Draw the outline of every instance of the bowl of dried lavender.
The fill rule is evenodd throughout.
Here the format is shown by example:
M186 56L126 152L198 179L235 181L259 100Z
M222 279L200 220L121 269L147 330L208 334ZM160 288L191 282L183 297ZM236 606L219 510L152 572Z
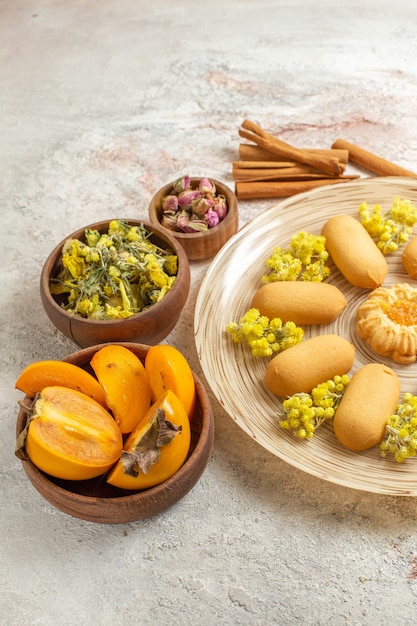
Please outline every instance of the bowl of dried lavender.
M214 256L228 240L238 229L238 203L235 194L224 184L216 180L204 177L198 178L183 176L161 188L152 198L149 208L149 216L150 222L162 228L179 242L185 251L189 260L202 260Z
M95 223L84 227L71 234L59 243L48 256L41 273L40 290L42 303L49 318L59 331L83 348L106 342L130 341L151 345L156 344L166 338L176 324L188 298L190 286L190 268L188 258L182 246L163 227L136 220L115 219Z

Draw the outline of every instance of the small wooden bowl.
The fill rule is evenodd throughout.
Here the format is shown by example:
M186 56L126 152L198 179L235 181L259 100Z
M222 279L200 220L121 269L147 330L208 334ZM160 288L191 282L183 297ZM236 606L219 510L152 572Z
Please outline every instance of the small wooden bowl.
M163 212L161 203L163 198L171 193L173 189L174 182L167 184L156 193L152 199L149 208L149 219L152 224L157 225L176 239L181 244L190 260L202 260L214 256L238 229L238 202L236 197L232 190L222 183L214 179L210 179L216 187L217 193L223 194L227 200L228 210L226 217L214 227L203 232L189 233L176 232L162 226L161 221ZM196 188L201 178L190 178L191 188Z
M29 460L22 460L23 467L30 481L38 492L52 505L63 512L74 517L92 522L114 524L131 522L151 517L160 513L172 506L187 494L199 480L205 469L211 453L214 439L214 423L212 410L207 393L200 379L194 373L197 395L196 409L191 421L192 438L190 451L187 459L183 465L173 476L157 486L138 492L126 491L113 487L106 482L105 476L85 481L66 481L54 478L42 472ZM94 353L105 344L81 350L63 359L82 367L92 373L89 364ZM144 362L149 346L126 342L121 344L130 349ZM17 438L26 426L27 415L24 410L19 410L16 427ZM30 404L31 399L25 396L24 404Z
M40 281L40 293L43 306L50 320L64 335L72 340L81 348L105 342L132 341L148 345L154 345L166 338L177 322L188 297L190 286L190 270L188 258L180 244L160 226L136 220L126 219L129 224L135 226L142 224L151 234L150 241L166 249L172 249L178 259L178 272L174 285L159 302L141 312L124 319L114 320L93 320L69 313L62 308L61 303L65 302L66 296L56 296L51 294L49 286L50 278L56 276L60 269L63 244L69 239L74 238L83 240L86 228L96 229L101 233L107 232L110 220L95 223L84 227L71 234L58 244L49 255L42 269Z

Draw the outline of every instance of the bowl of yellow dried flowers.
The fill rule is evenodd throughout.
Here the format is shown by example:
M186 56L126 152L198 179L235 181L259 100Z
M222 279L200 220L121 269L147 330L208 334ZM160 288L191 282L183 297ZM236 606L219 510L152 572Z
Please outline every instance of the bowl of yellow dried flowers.
M166 185L157 192L152 199L149 208L149 218L151 223L163 228L165 232L174 237L182 246L186 252L189 260L201 260L214 256L233 234L237 233L238 226L238 201L232 190L219 181L205 177L197 178L183 176Z
M132 341L149 345L158 343L167 337L177 322L188 297L190 286L190 270L188 258L180 244L164 229L153 224L135 220L115 219L95 223L84 227L71 234L58 244L49 255L41 271L40 290L42 303L49 318L59 331L72 340L81 348L105 342L120 341Z

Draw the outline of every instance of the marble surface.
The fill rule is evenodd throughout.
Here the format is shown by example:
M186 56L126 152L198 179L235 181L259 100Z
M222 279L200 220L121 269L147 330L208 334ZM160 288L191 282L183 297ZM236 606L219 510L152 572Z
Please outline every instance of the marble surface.
M71 518L49 506L30 485L14 452L15 422L20 394L13 388L18 372L32 360L64 357L76 348L52 327L41 306L38 285L41 266L52 247L68 233L95 220L124 216L145 220L152 193L179 173L211 176L233 187L231 164L237 155L239 125L246 116L296 146L327 147L340 136L417 173L417 5L415 1L353 0L347 3L307 0L233 0L227 1L111 0L1 0L0 5L0 106L1 274L0 362L2 371L0 441L0 622L8 626L97 624L248 625L368 626L410 623L417 608L417 506L414 498L381 496L340 487L300 472L261 448L235 425L211 394L216 422L215 445L207 470L195 488L176 506L156 518L125 525L98 525ZM192 286L188 305L168 341L182 350L202 377L193 341L194 302L210 261L192 264ZM276 202L263 200L239 202L241 226Z

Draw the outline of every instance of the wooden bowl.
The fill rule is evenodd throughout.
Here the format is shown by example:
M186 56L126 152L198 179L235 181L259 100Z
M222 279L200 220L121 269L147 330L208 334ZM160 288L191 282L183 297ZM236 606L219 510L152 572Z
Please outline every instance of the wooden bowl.
M29 460L22 460L23 467L30 481L38 492L51 504L63 512L74 517L94 522L111 524L132 522L159 514L173 505L186 495L198 481L206 468L214 442L214 423L212 410L206 390L198 377L194 373L197 395L196 409L191 421L192 439L189 454L184 464L173 476L157 486L138 492L126 491L113 487L106 482L105 476L85 481L67 481L54 478L42 472ZM89 364L94 353L106 344L102 344L81 350L63 359L82 367L92 373ZM150 346L126 342L121 344L128 348L143 361ZM26 411L19 409L16 427L17 438L26 426ZM30 404L31 399L25 396L24 404Z
M161 221L163 211L161 202L164 197L172 192L174 181L166 185L157 192L152 199L149 208L149 219L152 224L157 225L173 237L181 244L190 260L202 260L214 256L238 229L238 202L236 197L232 190L222 183L214 179L210 179L216 187L217 193L223 194L226 198L228 209L226 217L214 227L203 232L189 233L176 232L162 226ZM191 178L191 187L196 188L201 178Z
M95 223L84 227L71 234L58 244L49 255L42 269L40 283L41 301L50 320L62 333L82 348L105 342L132 341L148 345L154 345L166 338L177 322L188 297L190 286L190 270L188 258L182 247L166 230L157 225L130 219L125 219L129 224L135 226L142 224L151 234L150 241L166 249L172 249L178 259L178 273L174 284L161 300L147 309L128 318L116 320L95 320L68 313L61 305L67 297L51 295L49 284L50 278L56 276L60 269L63 244L69 239L74 238L83 240L86 228L97 229L100 233L107 232L110 220Z

